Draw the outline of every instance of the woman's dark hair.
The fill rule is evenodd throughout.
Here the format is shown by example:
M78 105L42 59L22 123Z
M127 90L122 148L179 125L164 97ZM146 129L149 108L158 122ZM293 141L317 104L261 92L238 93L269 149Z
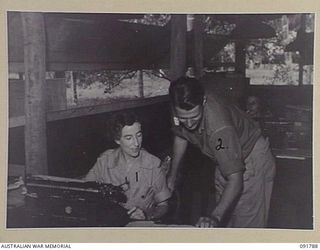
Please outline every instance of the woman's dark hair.
M180 78L170 83L169 91L169 95L171 103L173 106L178 107L185 110L189 110L197 106L202 104L204 99L204 92L203 88L201 84L198 80L194 78L184 77L180 77Z
M140 120L138 118L135 113L131 112L121 112L123 113L118 113L113 116L112 121L112 125L111 130L113 139L115 140L119 140L121 136L121 134L123 127L127 126L131 126L136 122L140 123L141 124Z

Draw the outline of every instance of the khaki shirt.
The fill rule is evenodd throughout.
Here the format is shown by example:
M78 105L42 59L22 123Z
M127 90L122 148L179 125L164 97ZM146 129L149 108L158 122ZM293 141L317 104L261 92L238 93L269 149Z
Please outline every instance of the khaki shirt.
M103 183L110 183L117 186L124 184L123 187L128 200L124 208L130 209L134 207L138 207L144 211L150 207L166 200L172 195L168 188L166 182L166 177L164 171L160 166L160 159L152 155L145 150L141 149L139 156L133 159L128 163L125 159L121 148L107 150L101 154L94 166L88 173L85 178L86 181L95 181Z
M194 131L189 131L182 126L177 124L173 127L173 131L176 135L185 139L200 148L201 151L212 159L216 161L221 172L224 177L237 172L244 171L245 167L244 161L248 156L252 150L256 142L261 135L260 129L248 115L235 106L229 105L212 93L206 92L207 99L203 111L203 116L198 128Z

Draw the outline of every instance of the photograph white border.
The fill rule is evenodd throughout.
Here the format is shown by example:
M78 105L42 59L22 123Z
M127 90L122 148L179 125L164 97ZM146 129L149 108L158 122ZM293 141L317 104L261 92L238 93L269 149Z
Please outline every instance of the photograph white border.
M6 188L8 148L8 56L6 16L6 11L13 10L21 11L76 12L133 13L222 13L294 13L299 12L316 13L315 46L319 40L319 21L320 1L310 0L306 1L298 0L280 0L271 2L258 0L227 0L221 1L213 0L209 1L183 0L158 0L154 1L146 0L53 0L1 0L0 5L1 35L1 50L0 48L2 89L0 93L1 113L0 119L1 147L0 153L1 165L0 172L2 180L0 186L0 234L0 242L102 242L106 243L117 242L246 242L258 242L262 243L281 242L320 242L319 211L320 206L319 197L320 172L315 163L319 160L319 148L315 143L313 148L314 188L314 206L315 226L314 230L302 230L296 229L292 230L280 229L210 229L154 228L140 229L130 228L51 229L6 229L5 220ZM314 123L313 130L314 142L320 133L317 116L320 112L317 99L319 72L319 52L315 47L314 90L314 97L313 117Z

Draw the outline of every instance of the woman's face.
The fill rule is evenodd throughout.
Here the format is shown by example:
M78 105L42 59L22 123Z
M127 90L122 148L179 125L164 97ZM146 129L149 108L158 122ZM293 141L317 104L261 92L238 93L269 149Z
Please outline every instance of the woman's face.
M121 136L119 140L116 140L116 143L121 146L120 147L125 155L127 156L134 157L134 158L139 156L142 144L142 135L141 124L137 122L136 122L129 126L125 126L123 127L121 132Z

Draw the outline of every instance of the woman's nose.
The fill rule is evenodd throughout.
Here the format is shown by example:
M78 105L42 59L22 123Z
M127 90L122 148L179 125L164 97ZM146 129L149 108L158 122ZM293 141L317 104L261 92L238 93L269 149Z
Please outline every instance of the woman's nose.
M133 142L135 146L139 146L139 139L137 137L133 137L134 142L133 140Z

